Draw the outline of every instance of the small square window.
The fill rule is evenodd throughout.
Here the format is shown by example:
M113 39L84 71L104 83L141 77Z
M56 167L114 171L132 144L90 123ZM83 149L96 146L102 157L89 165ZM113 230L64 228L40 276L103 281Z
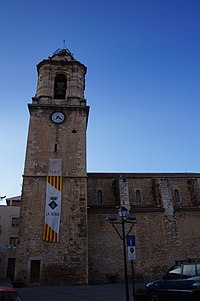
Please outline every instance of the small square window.
M15 237L10 237L10 245L15 246L17 245L17 239L19 238Z
M13 217L12 220L12 227L18 227L19 225L19 218L17 217Z

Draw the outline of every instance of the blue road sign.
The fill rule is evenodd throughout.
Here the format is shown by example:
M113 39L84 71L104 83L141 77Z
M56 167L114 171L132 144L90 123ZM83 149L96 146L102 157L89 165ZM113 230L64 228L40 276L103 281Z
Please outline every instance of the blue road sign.
M131 261L136 260L135 240L135 236L133 235L128 235L127 238L127 246L128 256L128 260Z
M127 246L135 246L135 236L133 235L128 235L127 238Z

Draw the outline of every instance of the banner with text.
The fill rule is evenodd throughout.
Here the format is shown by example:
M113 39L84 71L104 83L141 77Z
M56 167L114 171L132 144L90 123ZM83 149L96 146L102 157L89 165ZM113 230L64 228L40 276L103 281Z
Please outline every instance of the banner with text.
M45 223L44 227L43 240L50 242L58 242L59 240L60 215L61 213L61 201L62 181L62 177L60 176L47 176L46 194L46 198L45 219Z

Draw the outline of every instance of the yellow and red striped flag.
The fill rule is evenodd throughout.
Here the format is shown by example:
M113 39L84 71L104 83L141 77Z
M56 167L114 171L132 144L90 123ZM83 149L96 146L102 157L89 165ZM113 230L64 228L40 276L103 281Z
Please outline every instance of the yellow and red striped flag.
M47 176L46 195L46 201L45 218L45 222L43 236L43 240L50 242L59 242L59 229L60 225L61 203L62 181L62 176Z

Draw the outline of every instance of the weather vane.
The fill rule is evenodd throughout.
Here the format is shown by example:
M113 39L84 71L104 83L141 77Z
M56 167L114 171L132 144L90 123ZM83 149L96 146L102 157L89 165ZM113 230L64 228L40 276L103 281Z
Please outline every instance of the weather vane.
M57 54L58 53L62 50L66 50L73 58L73 54L67 47L65 42L65 38L63 41L63 45L62 49L58 48L53 54Z
M63 43L63 49L66 49L65 40L64 38Z

